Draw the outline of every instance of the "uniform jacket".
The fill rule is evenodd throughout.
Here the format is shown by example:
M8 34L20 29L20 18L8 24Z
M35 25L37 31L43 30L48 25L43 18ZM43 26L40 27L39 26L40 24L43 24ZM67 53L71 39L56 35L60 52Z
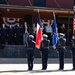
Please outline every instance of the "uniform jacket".
M43 40L41 43L41 51L44 49L49 49L49 47L50 41L48 40Z
M64 48L65 49L66 40L64 38L60 38L57 42L56 47L57 49Z

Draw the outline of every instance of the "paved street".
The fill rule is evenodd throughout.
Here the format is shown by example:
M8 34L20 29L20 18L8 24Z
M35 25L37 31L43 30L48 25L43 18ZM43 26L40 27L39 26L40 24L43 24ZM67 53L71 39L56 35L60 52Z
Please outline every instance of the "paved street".
M60 70L59 72L58 67L59 69L58 59L53 59L49 59L48 63L48 67L47 70L43 70L42 72L41 67L42 69L41 63L41 59L36 59L35 58L36 62L34 61L35 64L34 65L33 71L27 71L27 63L26 59L18 59L20 58L16 59L4 59L6 58L2 59L1 57L0 62L0 75L47 75L45 74L50 75L64 75L62 74L67 75L74 75L75 73L75 71L71 70L72 68L72 59L65 59L65 61L64 70L62 71ZM55 60L55 62L53 61Z

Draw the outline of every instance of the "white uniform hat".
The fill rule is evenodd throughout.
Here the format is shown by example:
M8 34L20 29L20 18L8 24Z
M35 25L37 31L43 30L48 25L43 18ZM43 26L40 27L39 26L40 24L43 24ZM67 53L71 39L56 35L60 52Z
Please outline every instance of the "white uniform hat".
M34 36L33 35L29 35L29 39L30 38L34 39Z
M63 36L64 38L64 34L63 33L59 33L59 36Z
M47 38L48 36L45 34L43 34L43 37Z

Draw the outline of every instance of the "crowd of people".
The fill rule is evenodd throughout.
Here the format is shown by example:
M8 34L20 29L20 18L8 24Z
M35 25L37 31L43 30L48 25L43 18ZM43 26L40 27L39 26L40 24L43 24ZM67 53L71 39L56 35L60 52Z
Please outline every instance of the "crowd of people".
M3 23L1 28L0 29L0 35L1 41L0 39L1 42L0 43L3 44L13 45L14 43L16 45L25 44L27 41L28 34L32 33L29 31L31 31L29 25L27 25L27 22L24 22L24 25L22 27L17 21L16 26L11 25L7 26ZM22 42L22 40L23 40L23 41Z
M36 38L36 32L37 28L35 23L34 22L32 26L30 26L26 23L28 22L24 22L24 24L23 25L19 25L21 24L17 22L16 25L17 26L13 26L11 25L7 26L3 23L1 28L0 29L0 34L1 42L0 43L2 44L15 45L23 45L21 44L25 45L27 43L28 35L31 34L34 36L34 42ZM43 34L47 34L48 36L49 41L50 39L50 45L52 45L53 29L53 24L47 23L49 24L43 24L42 22L43 30ZM66 36L66 31L65 24L62 24L60 28L58 30L59 33L64 33Z

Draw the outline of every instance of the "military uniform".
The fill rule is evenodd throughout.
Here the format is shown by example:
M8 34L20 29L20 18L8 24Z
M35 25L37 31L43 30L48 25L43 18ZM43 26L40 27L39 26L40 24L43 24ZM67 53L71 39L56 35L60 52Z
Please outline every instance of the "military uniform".
M2 27L1 30L1 44L5 44L6 38L6 27Z
M29 35L29 39L27 45L27 53L28 65L28 70L32 70L33 68L34 55L35 43L33 40L34 37L31 35Z
M72 52L73 64L73 70L75 70L75 38L73 39L71 40L70 47ZM75 35L73 36L75 37Z
M64 38L60 38L60 36L58 41L57 42L57 46L56 44L59 54L59 63L60 65L59 70L63 70L64 66L64 56L65 46L66 40ZM61 33L62 34L58 35L63 37L65 35Z
M12 42L13 38L13 28L9 28L8 31L8 44L11 45L12 45L12 44L13 40Z
M16 26L15 30L16 36L16 45L19 45L20 43L20 39L21 27L20 26Z
M49 47L50 41L48 40L47 39L48 36L45 34L44 33L43 38L45 38L41 43L41 47L42 59L42 70L46 70L47 68L48 55L49 51Z

